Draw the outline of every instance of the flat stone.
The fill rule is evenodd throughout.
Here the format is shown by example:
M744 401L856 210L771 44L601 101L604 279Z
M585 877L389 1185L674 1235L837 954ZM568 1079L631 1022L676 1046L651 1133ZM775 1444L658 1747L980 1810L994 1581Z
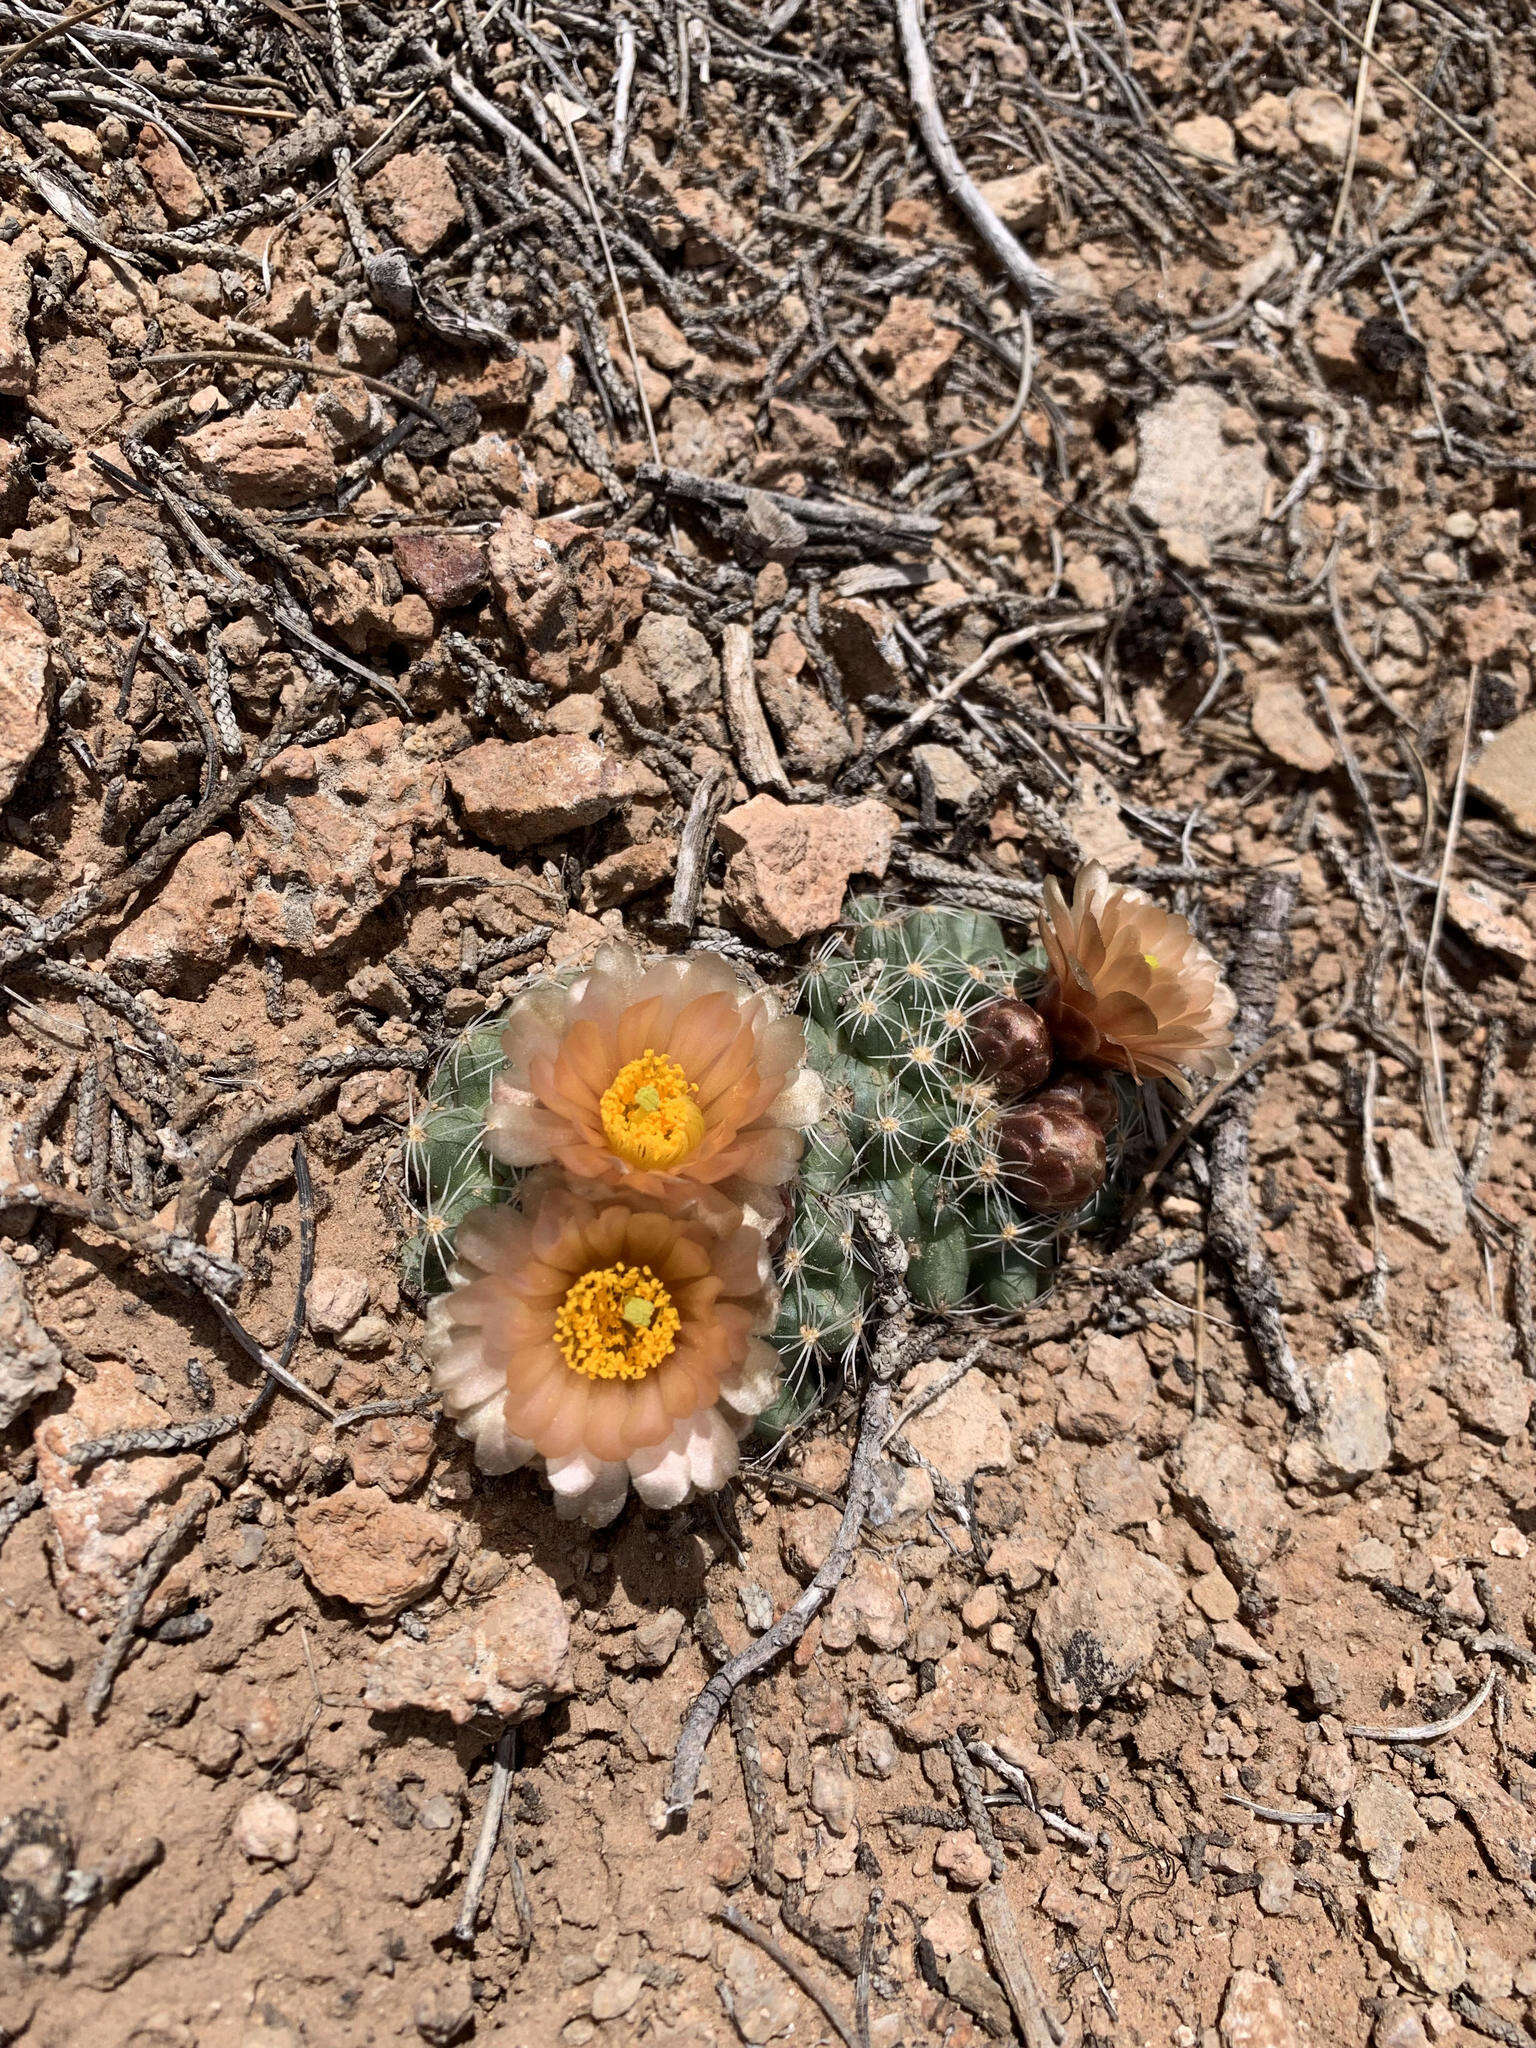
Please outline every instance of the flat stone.
M849 881L855 873L883 877L888 866L898 824L896 813L873 797L843 808L832 804L788 805L761 794L721 818L718 839L729 860L725 881L726 904L749 929L771 944L787 944L831 927L840 918Z
M406 881L414 866L418 839L442 821L444 789L443 766L427 756L428 738L391 717L351 730L317 748L288 748L271 762L259 794L242 805L241 859L247 891L244 919L246 934L256 943L318 956L344 941Z
M1317 1388L1317 1412L1309 1427L1297 1435L1287 1453L1286 1471L1297 1482L1327 1489L1349 1488L1387 1465L1392 1452L1386 1379L1382 1364L1370 1350L1353 1349L1324 1365Z
M414 1505L390 1501L380 1490L349 1485L302 1508L294 1520L295 1544L304 1572L317 1593L355 1606L371 1619L389 1619L430 1592L448 1567L456 1544L456 1524L448 1517Z
M1429 2038L1418 2008L1408 1999L1394 1998L1386 2001L1376 2019L1371 2038L1371 2048L1429 2048Z
M672 716L681 716L698 709L712 707L718 702L720 685L719 665L705 636L688 620L676 614L649 612L641 621L633 640L633 651L642 670Z
M1475 879L1464 884L1452 883L1446 891L1445 913L1450 923L1481 947L1519 968L1536 957L1536 933L1519 915L1513 902Z
M583 908L591 915L622 904L662 886L675 872L679 841L669 836L626 847L587 868L583 877Z
M1449 1149L1426 1144L1412 1129L1386 1131L1383 1138L1391 1175L1390 1197L1400 1219L1442 1249L1454 1243L1467 1229L1465 1199L1457 1158Z
M912 748L913 763L923 766L932 783L936 802L963 807L981 786L981 779L955 748L936 743L929 743Z
M955 355L961 337L955 328L938 326L928 301L898 294L892 298L884 318L863 345L867 360L887 370L890 393L898 403L915 398L929 389Z
M176 147L158 126L146 125L142 130L137 152L139 163L172 227L189 224L201 218L207 210L207 201L196 177Z
M1227 397L1214 387L1187 383L1142 416L1139 425L1139 460L1130 506L1161 531L1193 535L1210 547L1221 540L1243 536L1255 529L1266 509L1270 477L1262 446L1253 440L1233 441L1226 436Z
M393 542L394 561L404 582L419 592L435 610L452 610L470 603L489 583L486 550L479 540L467 534L446 533L440 534L398 534Z
M1230 125L1220 117L1212 114L1200 114L1173 125L1170 137L1176 147L1199 157L1227 164L1236 164L1236 138Z
M1435 1790L1452 1800L1472 1829L1494 1870L1502 1880L1516 1885L1528 1882L1536 1865L1536 1816L1486 1771L1462 1755L1453 1744L1441 1745L1436 1767Z
M1332 743L1312 719L1304 694L1296 684L1285 682L1262 683L1255 692L1250 712L1250 724L1255 737L1269 752L1284 763L1310 773L1325 773L1335 766L1336 757Z
M45 740L49 729L47 668L50 638L17 591L0 585L0 803L9 798Z
M1050 168L1045 165L1032 165L1024 170L983 182L980 187L983 196L1006 226L1019 233L1038 231L1046 226L1049 220L1052 183Z
M1449 1994L1463 1983L1467 1970L1467 1954L1450 1914L1439 1905L1413 1900L1396 1891L1371 1891L1365 1903L1372 1930L1378 1943L1403 1974L1433 1996Z
M21 1271L9 1256L0 1252L0 1430L7 1429L35 1401L59 1388L63 1374L62 1355L33 1314L27 1299Z
M970 1829L944 1833L934 1851L934 1867L942 1872L955 1890L976 1891L992 1879L993 1873L991 1858Z
M365 1312L370 1302L370 1283L367 1275L358 1269L327 1264L314 1269L306 1299L306 1316L311 1331L322 1337L336 1337L352 1327Z
M1380 1882L1394 1883L1399 1876L1405 1849L1428 1835L1413 1795L1407 1787L1381 1773L1372 1773L1352 1793L1348 1802L1351 1844L1365 1857L1370 1874Z
M556 733L518 742L486 740L451 758L446 764L448 783L471 830L498 846L517 851L596 823L637 790L643 777L627 759L578 734Z
M593 1987L590 2007L592 2018L601 2023L620 2018L629 2013L640 1997L645 1987L645 1980L638 1971L614 1968L605 1972Z
M364 1703L379 1712L413 1708L443 1714L460 1726L480 1714L506 1721L528 1720L571 1691L569 1621L552 1578L531 1565L503 1582L474 1612L439 1618L425 1642L398 1634L376 1652L366 1668ZM422 1515L423 1509L396 1509L391 1512Z
M1057 1382L1056 1427L1063 1437L1104 1445L1131 1433L1152 1397L1152 1378L1144 1351L1135 1337L1119 1337L1098 1331L1087 1339L1083 1361L1069 1369Z
M1267 1974L1252 1970L1235 1970L1228 1981L1220 2014L1219 2031L1222 2048L1301 2048L1297 2028L1276 1982Z
M1006 1469L1011 1461L1011 1429L994 1383L982 1372L974 1368L912 1419L904 1433L913 1447L955 1485L963 1488L982 1471ZM919 1365L902 1386L903 1403L922 1393L949 1369L945 1361L932 1361Z
M1339 94L1324 89L1301 88L1290 99L1290 119L1292 130L1303 145L1334 161L1342 161L1347 153L1352 124L1351 107Z
M282 410L256 410L232 419L213 421L182 438L179 446L195 471L216 485L239 507L286 509L335 492L338 478L331 442L308 400Z
M1458 1287L1444 1296L1440 1306L1438 1357L1433 1381L1464 1423L1486 1435L1505 1442L1522 1435L1529 1419L1536 1384L1526 1378L1517 1360L1514 1331L1490 1316L1472 1296Z
M167 1427L172 1417L140 1391L127 1362L110 1357L97 1360L95 1380L75 1387L68 1410L40 1421L33 1436L48 1523L47 1545L56 1591L64 1609L90 1626L114 1621L136 1570L173 1517L181 1491L202 1467L193 1454L105 1460L86 1469L67 1462L69 1448L122 1430ZM201 1571L194 1552L174 1563L148 1609L152 1621L176 1609Z
M804 2023L805 2009L803 1995L776 1963L742 1936L721 1937L720 1970L730 1995L729 2014L741 2039L753 2047L785 2037L799 2038Z
M448 160L439 149L424 148L396 155L367 182L366 193L384 207L398 242L415 256L425 256L465 220Z
M1513 828L1528 837L1536 837L1536 711L1527 711L1494 735L1470 766L1466 783L1471 793L1493 807Z
M1272 1557L1286 1520L1283 1498L1268 1469L1256 1459L1243 1440L1222 1422L1209 1418L1194 1421L1168 1461L1172 1491L1199 1530L1210 1541L1224 1565L1239 1582L1250 1578Z
M822 1643L829 1651L849 1650L860 1637L876 1650L893 1651L905 1644L909 1628L900 1575L891 1563L862 1551L822 1615Z
M1190 1598L1201 1613L1214 1623L1234 1622L1239 1610L1239 1597L1230 1580L1217 1568L1199 1577L1190 1588Z
M525 510L509 507L488 543L488 564L507 622L530 678L555 694L594 689L620 653L627 630L640 619L650 574L632 559L628 546L560 518L537 521Z
M1083 1524L1056 1560L1054 1585L1036 1611L1034 1629L1046 1689L1059 1708L1091 1710L1121 1691L1156 1651L1164 1628L1175 1620L1183 1606L1182 1587L1168 1566L1136 1549L1129 1541Z
M221 831L194 844L179 859L155 898L115 935L107 953L108 964L131 981L142 981L163 994L200 989L217 969L227 962L240 933L245 894L239 856L232 836Z
M853 596L828 602L822 607L822 639L835 665L845 693L854 702L868 695L899 696L907 685L907 663L895 631L893 615L882 604Z

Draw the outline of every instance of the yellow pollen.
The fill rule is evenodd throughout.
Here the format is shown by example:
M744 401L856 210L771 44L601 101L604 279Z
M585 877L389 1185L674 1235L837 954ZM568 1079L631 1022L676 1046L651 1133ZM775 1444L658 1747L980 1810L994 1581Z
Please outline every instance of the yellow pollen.
M681 1320L664 1285L648 1267L615 1266L586 1272L568 1290L554 1320L554 1339L570 1368L598 1380L639 1380L661 1364L675 1347Z
M605 1136L613 1152L628 1165L637 1169L664 1170L675 1166L693 1152L705 1134L705 1121L693 1097L696 1091L677 1062L650 1049L622 1067L600 1100L600 1114Z
M1143 958L1147 965L1156 971L1159 965L1157 957L1150 953L1144 953Z

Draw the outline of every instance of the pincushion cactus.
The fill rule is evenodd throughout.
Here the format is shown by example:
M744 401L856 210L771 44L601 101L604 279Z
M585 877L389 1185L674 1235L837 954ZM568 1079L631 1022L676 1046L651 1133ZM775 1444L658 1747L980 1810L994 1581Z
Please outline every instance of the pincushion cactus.
M451 1290L428 1324L438 1386L489 1471L540 1458L563 1511L598 1523L616 1513L630 1484L660 1506L724 1482L750 1417L772 1432L802 1417L858 1358L874 1293L854 1217L873 1198L907 1244L909 1292L929 1309L1023 1309L1047 1282L1063 1239L1113 1210L1121 1166L1140 1135L1144 1077L1219 1070L1232 1000L1186 923L1088 869L1070 903L1051 891L1039 949L1013 952L995 918L964 910L887 911L862 901L801 977L795 1017L716 955L647 959L607 946L588 970L533 987L504 1018L472 1028L444 1058L406 1134L405 1185L421 1224L407 1249L407 1276L426 1294ZM586 1210L677 1245L678 1277L704 1244L758 1243L764 1261L750 1315L695 1289L681 1318L657 1307L645 1260L580 1271L537 1250ZM606 1392L579 1386L588 1353L565 1355L560 1331L593 1328L594 1287L602 1296ZM752 1347L706 1387L689 1361L715 1353L726 1330ZM516 1222L480 1214L513 1202ZM590 1442L570 1418L597 1418ZM763 1365L777 1356L783 1385Z
M812 1404L837 1367L851 1365L861 1344L871 1276L860 1269L849 1197L872 1195L883 1204L908 1247L907 1287L917 1301L936 1309L975 1305L1017 1311L1032 1301L1049 1278L1063 1236L1100 1218L1114 1198L1113 1174L1140 1122L1140 1088L1108 1077L1068 1074L1040 1093L1056 1058L1048 1030L1028 998L1049 984L1044 954L1012 952L995 918L961 909L884 913L876 903L854 903L848 928L823 949L804 977L802 1000L810 1018L810 1055L829 1083L829 1117L812 1136L780 1261L784 1295L774 1337L787 1363L786 1391L768 1419L782 1423Z

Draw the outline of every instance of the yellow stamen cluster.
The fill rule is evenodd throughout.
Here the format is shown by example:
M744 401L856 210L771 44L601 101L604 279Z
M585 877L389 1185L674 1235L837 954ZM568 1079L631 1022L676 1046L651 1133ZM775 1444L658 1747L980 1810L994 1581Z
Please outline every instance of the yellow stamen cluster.
M568 1290L554 1320L554 1338L569 1368L598 1380L639 1380L659 1365L674 1351L681 1320L666 1288L648 1266L612 1267L587 1271Z
M637 1169L666 1170L678 1164L696 1148L705 1133L705 1121L693 1097L696 1091L677 1061L649 1050L623 1066L601 1098L599 1107L604 1133L613 1152L628 1165Z

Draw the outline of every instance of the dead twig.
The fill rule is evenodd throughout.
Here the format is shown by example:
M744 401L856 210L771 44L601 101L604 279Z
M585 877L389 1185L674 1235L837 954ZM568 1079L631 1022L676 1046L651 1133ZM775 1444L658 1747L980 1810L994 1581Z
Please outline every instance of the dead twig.
M513 1771L516 1764L517 1729L510 1725L504 1728L496 1744L488 1793L480 1831L467 1876L461 1908L453 1929L454 1940L472 1944L477 1929L481 1900L501 1831Z
M1064 2033L1049 2014L1023 1947L1016 1921L1001 1884L993 1882L978 1892L976 1904L988 1958L1012 2008L1024 2048L1055 2048Z
M753 787L770 788L788 800L794 794L779 758L757 690L752 635L749 626L733 622L723 628L721 652L722 694L727 722L743 777Z
M1058 287L1051 274L1026 253L1010 230L1004 225L965 168L950 137L939 105L921 17L921 0L896 0L897 22L918 128L942 185L1012 283L1028 297L1038 300L1054 295Z
M94 1722L101 1718L149 1599L182 1542L206 1514L219 1494L211 1482L203 1481L194 1487L188 1498L148 1551L131 1583L111 1633L88 1683L84 1701L85 1714Z
M1488 1698L1496 1682L1496 1673L1491 1669L1473 1696L1451 1715L1442 1721L1403 1727L1363 1725L1348 1726L1344 1730L1345 1736L1387 1743L1403 1743L1420 1744L1439 1740L1466 1724L1477 1712Z
M726 1926L753 1943L778 1964L805 1995L814 2003L848 2048L861 2048L856 2035L834 2006L829 1996L800 1964L788 1955L766 1930L727 1904L719 1910L716 1917Z
M1210 1244L1226 1265L1273 1394L1302 1417L1313 1413L1313 1400L1285 1333L1278 1285L1271 1262L1259 1241L1249 1184L1250 1121L1259 1090L1251 1072L1229 1094L1211 1145ZM1289 955L1288 930L1300 883L1295 871L1272 870L1261 876L1249 891L1231 979L1238 1006L1233 1048L1241 1060L1261 1045L1269 1031Z
M873 1349L858 1438L850 1467L842 1523L823 1563L806 1588L770 1628L713 1675L693 1703L680 1733L664 1810L664 1825L675 1829L687 1822L708 1742L735 1689L799 1641L812 1620L839 1585L857 1546L872 1497L882 1445L890 1425L891 1383L901 1363L908 1312L904 1284L907 1255L887 1216L871 1197L853 1200L876 1262L879 1282L879 1333Z

